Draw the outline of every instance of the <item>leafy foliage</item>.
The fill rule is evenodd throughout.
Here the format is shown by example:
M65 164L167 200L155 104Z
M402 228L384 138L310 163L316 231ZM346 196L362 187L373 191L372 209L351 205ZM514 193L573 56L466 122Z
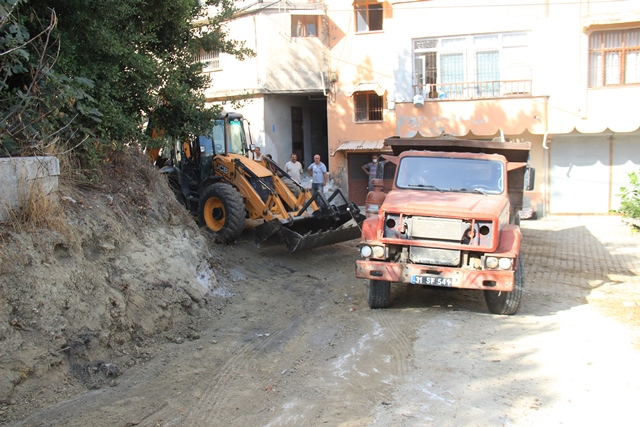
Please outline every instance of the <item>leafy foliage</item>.
M40 22L32 13L22 13L23 0L0 0L0 155L36 155L65 149L69 143L86 140L92 133L92 129L101 119L94 100L88 93L94 86L87 78L66 76L53 71L57 58L57 48L55 40L51 37L56 21L56 14L50 11L48 22Z
M236 12L233 0L158 0L151 2L139 0L0 0L0 62L2 66L0 86L2 123L0 130L0 143L5 155L25 153L27 147L41 149L63 142L69 149L78 146L83 159L92 163L104 158L108 152L128 144L147 143L150 136L142 132L147 122L170 138L190 138L207 130L217 110L205 106L204 90L211 84L198 61L201 49L231 54L240 59L254 53L241 43L230 40L223 24ZM217 11L213 17L208 17L208 6ZM49 17L48 21L41 21L40 17Z
M636 220L640 220L640 171L638 172L632 172L628 174L630 186L628 187L621 187L620 189L621 205L619 211L626 217Z

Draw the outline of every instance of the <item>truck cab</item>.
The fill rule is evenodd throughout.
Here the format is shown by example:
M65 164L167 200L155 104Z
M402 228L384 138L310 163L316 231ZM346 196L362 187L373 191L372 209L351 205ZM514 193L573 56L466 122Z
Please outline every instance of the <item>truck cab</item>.
M493 141L426 138L403 138L393 137L384 142L393 149L394 156L385 155L386 160L396 165L392 188L377 205L377 213L368 217L363 223L360 245L361 260L356 263L356 276L365 279L367 300L371 308L383 308L390 305L390 283L484 290L489 311L498 314L514 314L520 306L524 285L523 257L520 253L521 232L517 213L521 208L526 179L532 181L533 171L526 165L531 144ZM376 208L367 207L368 213Z

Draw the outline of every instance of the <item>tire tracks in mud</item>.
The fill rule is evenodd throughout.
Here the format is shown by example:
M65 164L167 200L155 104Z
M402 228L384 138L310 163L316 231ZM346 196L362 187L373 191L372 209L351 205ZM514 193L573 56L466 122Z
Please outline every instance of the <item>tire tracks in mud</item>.
M242 280L244 289L242 298L255 307L265 305L262 310L253 310L247 314L249 324L236 325L241 329L229 332L237 335L232 346L224 352L224 363L216 373L205 379L206 385L179 425L209 425L213 419L228 425L241 425L238 420L246 420L247 426L258 419L269 418L265 414L281 396L276 390L288 371L306 357L309 344L309 321L314 318L317 305L306 302L304 297L310 294L314 298L322 298L323 305L328 303L321 293L322 289L321 280L307 273L309 269L308 260L283 259L277 250L243 257ZM230 338L220 336L220 340L228 343ZM287 294L287 298L281 298L281 294ZM254 248L243 248L254 252ZM237 314L230 319L237 319Z
M255 405L256 401L263 399L257 396L258 391L268 392L268 377L277 374L269 370L265 363L270 364L277 349L286 343L295 347L303 347L305 344L295 344L301 340L292 339L302 320L302 316L298 315L290 322L278 322L264 329L271 332L256 334L254 338L231 349L228 353L232 354L216 374L211 378L207 380L207 384L198 401L193 407L184 421L184 425L205 425L222 412L227 413L235 408L243 408L243 414L247 414L247 409ZM238 393L244 389L248 391L254 389L249 393ZM233 390L232 394L227 392Z

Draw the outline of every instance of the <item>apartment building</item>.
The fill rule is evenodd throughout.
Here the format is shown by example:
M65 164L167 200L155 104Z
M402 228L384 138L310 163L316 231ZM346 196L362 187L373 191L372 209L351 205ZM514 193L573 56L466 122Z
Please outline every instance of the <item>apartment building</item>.
M319 152L326 163L328 156L327 115L327 97L329 62L329 52L327 47L329 36L325 21L324 3L288 2L236 1L239 12L234 19L225 25L231 39L244 41L247 47L255 51L255 56L241 61L234 57L216 52L201 52L201 60L206 64L203 71L211 78L212 85L205 93L208 102L222 104L225 109L241 112L250 123L249 127L253 143L260 146L263 154L271 154L276 161L283 165L289 160L292 153L296 153L300 161L307 165L313 162L313 155Z
M233 83L254 101L241 108L253 121L262 116L257 138L267 151L277 151L280 159L286 159L288 152L302 146L306 163L316 151L327 161L332 178L358 203L365 202L367 177L360 168L375 153L384 153L383 140L389 136L438 136L443 134L472 139L503 138L511 141L532 141L531 163L536 167L536 188L524 198L540 214L605 214L619 207L619 188L627 183L627 173L640 169L640 115L634 110L640 93L640 11L632 0L495 0L489 3L464 0L354 0L331 0L305 3L277 2L257 10L262 3L251 6L255 12L230 23L231 36L249 34L256 39L257 58L236 64L239 68L228 77L215 77L211 100L231 99L241 93L220 89ZM314 27L316 36L298 36L298 17L302 25ZM240 71L253 67L251 79L245 80Z

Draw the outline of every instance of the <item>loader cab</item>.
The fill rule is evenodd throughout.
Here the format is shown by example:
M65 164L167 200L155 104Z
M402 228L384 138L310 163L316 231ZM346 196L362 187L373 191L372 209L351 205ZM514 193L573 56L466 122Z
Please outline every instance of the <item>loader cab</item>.
M226 155L232 153L246 156L247 152L247 142L244 127L244 120L242 115L238 113L231 113L223 112L218 119L214 120L212 132L213 155Z

